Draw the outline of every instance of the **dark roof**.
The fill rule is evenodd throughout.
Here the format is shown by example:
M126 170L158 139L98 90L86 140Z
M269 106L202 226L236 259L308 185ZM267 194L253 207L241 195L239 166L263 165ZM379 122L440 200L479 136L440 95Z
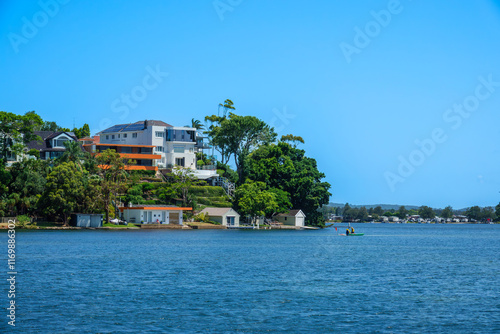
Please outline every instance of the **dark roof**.
M50 131L34 131L34 134L39 136L44 140L49 136L54 133L56 132Z
M28 142L26 146L29 149L35 149L40 151L44 151L48 150L53 151L64 151L64 148L53 148L49 147L49 140L53 138L58 136L63 133L71 137L76 141L77 139L75 135L71 132L57 131L59 132L47 131L34 131L34 134L39 136L41 139Z
M285 213L281 213L276 216L287 216L287 217L291 216L295 217L299 212L301 210L290 210L289 212Z
M54 132L45 138L44 138L45 140L50 139L51 139L58 136L63 133L71 137L73 137L74 140L77 140L77 138L73 132L69 132L59 131L58 132ZM45 132L47 131L42 131Z
M156 120L147 120L145 121L140 121L133 123L125 124L121 124L115 125L100 132L103 133L113 133L122 132L137 131L141 131L145 129L145 123L146 121L148 126L158 126L171 127L173 126L162 121Z

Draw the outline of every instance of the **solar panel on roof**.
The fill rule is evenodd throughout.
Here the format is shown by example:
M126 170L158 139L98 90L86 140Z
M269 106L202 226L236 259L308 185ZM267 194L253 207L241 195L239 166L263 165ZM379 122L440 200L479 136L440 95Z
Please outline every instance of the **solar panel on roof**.
M129 131L142 130L144 128L143 124L132 124L128 126L123 130L127 131Z
M118 132L122 127L123 129L124 125L117 125L113 126L103 131L103 133Z

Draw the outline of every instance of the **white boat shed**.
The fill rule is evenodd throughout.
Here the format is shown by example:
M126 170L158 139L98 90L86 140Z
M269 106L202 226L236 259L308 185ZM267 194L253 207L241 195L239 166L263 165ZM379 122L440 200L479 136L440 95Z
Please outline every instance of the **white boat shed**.
M208 214L210 220L217 222L225 226L235 227L239 227L240 215L235 210L231 208L226 208L208 207L203 209L200 213Z
M192 207L183 207L160 205L133 205L126 207L119 207L121 219L131 223L152 224L156 223L167 224L176 224L183 225L183 211L192 211Z
M288 225L300 227L304 227L305 225L305 214L300 210L290 210L289 212L285 213L281 213L275 216L276 220L280 222L284 225Z

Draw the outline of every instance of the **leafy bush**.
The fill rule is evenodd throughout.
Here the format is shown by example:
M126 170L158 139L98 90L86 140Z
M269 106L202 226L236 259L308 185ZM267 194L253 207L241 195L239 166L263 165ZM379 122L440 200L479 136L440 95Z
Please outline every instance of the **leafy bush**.
M128 172L130 173L128 174L135 176L133 175L137 175L143 177L153 177L156 175L156 171L144 170L133 170Z
M16 218L16 227L28 229L35 229L37 228L37 224L35 223L31 223L31 219L29 216L25 215L21 215Z
M199 213L195 215L194 218L195 221L208 223L209 221L209 215L204 213Z

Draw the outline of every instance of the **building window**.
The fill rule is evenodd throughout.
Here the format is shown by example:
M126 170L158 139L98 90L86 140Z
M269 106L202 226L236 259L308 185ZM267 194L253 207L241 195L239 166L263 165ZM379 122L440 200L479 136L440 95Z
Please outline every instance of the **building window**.
M109 135L106 135L106 139L109 139Z
M185 165L185 159L183 158L176 158L175 160L175 164L178 166L184 167Z
M193 153L194 152L194 148L192 147L190 147L189 150L190 153Z
M120 138L120 134L118 134L118 138Z
M174 153L184 153L184 146L174 146Z
M127 133L123 134L123 138L127 138L127 134L125 134Z
M58 139L54 141L54 147L66 147L64 146L64 142L69 141L69 140L64 138L62 139Z
M137 133L133 133L132 136L132 138L137 138Z
M160 131L156 131L155 134L156 137L160 137L163 138L165 134L164 132Z
M163 151L163 146L157 146L156 148L155 146L155 151L158 152L163 152L164 150Z
M115 135L112 135L112 139L115 139Z

